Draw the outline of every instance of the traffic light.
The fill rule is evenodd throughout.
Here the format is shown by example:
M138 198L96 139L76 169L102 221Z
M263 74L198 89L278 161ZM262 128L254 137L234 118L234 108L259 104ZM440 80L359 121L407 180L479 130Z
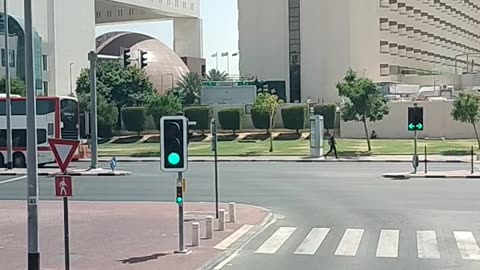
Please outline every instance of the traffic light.
M182 203L183 205L183 187L180 186L179 188L177 185L176 190L176 203L181 205Z
M123 63L124 68L127 68L131 63L131 50L127 48L124 48L122 53L123 53L122 57Z
M145 51L140 50L139 53L139 65L140 69L143 69L148 66L147 60L148 62L147 54L149 54Z
M161 122L161 169L165 172L183 172L187 170L188 166L188 153L187 149L188 145L188 119L183 116L169 116L167 117L162 117Z
M423 107L409 107L408 110L408 126L407 126L409 131L423 131L424 129L423 116Z

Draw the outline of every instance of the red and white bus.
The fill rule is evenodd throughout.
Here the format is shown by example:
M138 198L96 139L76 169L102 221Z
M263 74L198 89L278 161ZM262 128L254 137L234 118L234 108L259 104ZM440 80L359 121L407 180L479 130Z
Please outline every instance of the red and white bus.
M53 162L55 161L48 143L48 138L53 138L75 140L79 140L79 108L77 99L70 97L37 97L36 106L37 143L38 145L38 163L41 165ZM14 167L26 167L26 150L27 143L26 120L26 99L21 97L11 97L12 104L11 106L12 116L11 120L12 134L13 156L12 161ZM6 101L3 93L0 97L0 166L5 166L6 160Z

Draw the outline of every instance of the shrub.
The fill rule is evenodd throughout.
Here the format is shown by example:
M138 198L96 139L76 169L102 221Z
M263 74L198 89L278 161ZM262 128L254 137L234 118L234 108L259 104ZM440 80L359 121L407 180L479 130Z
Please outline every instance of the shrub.
M210 121L212 117L212 110L210 107L206 106L196 106L194 107L188 107L184 109L185 116L190 120L188 121L193 121L197 123L194 129L199 130L203 133L201 134L204 135L204 130L206 130L210 128Z
M269 117L268 113L262 113L258 111L253 108L251 112L252 121L255 128L258 129L263 129L267 130L267 134L269 131L268 132L269 126Z
M242 126L244 117L244 113L243 109L239 108L227 108L229 109L224 109L218 112L218 116L220 124L222 127L222 129L228 130L232 130L234 135L236 135L236 130L238 130L242 129Z
M140 132L144 131L146 127L147 113L147 111L145 107L127 107L122 110L122 118L126 128L128 131L132 131L137 132L138 136L140 136Z
M160 130L160 119L165 116L174 116L181 111L182 107L180 101L177 97L169 95L159 96L157 95L152 97L148 101L148 105L147 110L149 114L153 117L153 120L157 129Z
M304 129L307 112L307 107L303 105L296 105L298 106L287 107L289 108L284 108L281 110L282 120L285 128L290 129L296 130L296 133L299 134L299 129Z
M317 115L322 115L324 118L324 126L327 130L336 128L335 127L335 120L336 110L337 106L334 104L327 104L323 105L316 105L314 108L314 114Z

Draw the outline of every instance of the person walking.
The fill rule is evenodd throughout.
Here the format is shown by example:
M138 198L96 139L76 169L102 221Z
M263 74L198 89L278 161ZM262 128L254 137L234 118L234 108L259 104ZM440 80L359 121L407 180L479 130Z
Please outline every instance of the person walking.
M333 152L334 152L336 160L337 159L338 159L337 151L336 146L335 134L334 131L328 141L329 145L330 145L330 149L324 156L325 160L329 154Z

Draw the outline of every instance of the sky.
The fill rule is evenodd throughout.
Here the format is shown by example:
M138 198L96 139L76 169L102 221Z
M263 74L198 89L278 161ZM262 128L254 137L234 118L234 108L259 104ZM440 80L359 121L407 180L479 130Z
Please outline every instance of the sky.
M227 71L227 57L220 57L221 52L229 52L230 54L238 52L238 28L237 24L238 18L237 0L201 0L201 17L203 20L203 56L207 62L207 70L216 68L216 59L210 56L218 51L219 56L218 61L218 69ZM97 36L112 31L131 31L146 34L154 37L160 40L166 44L171 48L173 47L173 22L140 22L138 23L102 26L96 27L96 32ZM233 75L239 74L238 69L238 57L230 57L230 74Z

